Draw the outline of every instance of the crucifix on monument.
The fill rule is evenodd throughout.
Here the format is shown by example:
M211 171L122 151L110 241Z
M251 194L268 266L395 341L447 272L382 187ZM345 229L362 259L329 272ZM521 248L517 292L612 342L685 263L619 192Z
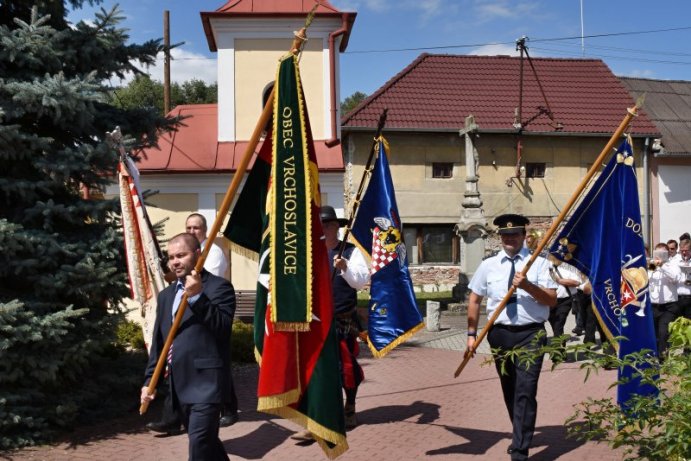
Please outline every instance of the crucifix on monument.
M478 174L479 158L477 150L474 144L474 139L479 136L478 131L479 127L475 122L473 114L465 118L465 127L459 131L459 135L465 138L465 161L466 169L465 190L460 219L459 223L455 227L456 232L461 238L461 254L460 263L461 273L459 277L459 293L464 284L467 288L467 282L481 262L485 252L485 239L487 235L487 224L482 207L483 203L478 188L479 175Z

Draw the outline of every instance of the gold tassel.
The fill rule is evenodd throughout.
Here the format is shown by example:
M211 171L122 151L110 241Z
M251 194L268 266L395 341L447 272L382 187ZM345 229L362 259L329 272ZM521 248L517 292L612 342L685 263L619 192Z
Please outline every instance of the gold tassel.
M286 322L280 321L282 322L274 322L274 331L291 332L306 332L310 331L310 322Z
M259 255L255 252L237 244L231 241L230 248L231 252L235 253L246 258L251 260L255 262L259 262Z

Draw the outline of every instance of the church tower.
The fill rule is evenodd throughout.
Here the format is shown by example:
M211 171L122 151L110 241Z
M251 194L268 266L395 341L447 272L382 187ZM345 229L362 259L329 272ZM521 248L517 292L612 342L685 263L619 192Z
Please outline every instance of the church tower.
M316 3L312 0L231 0L215 11L200 13L210 50L218 52L218 139L220 143L245 141L249 139L263 107L262 97L274 80L279 57L287 53L294 37L293 32L302 28L309 12ZM339 11L326 0L320 0L314 19L307 32L308 40L303 49L300 68L317 153L334 148L340 142L339 83L339 53L346 49L356 13Z

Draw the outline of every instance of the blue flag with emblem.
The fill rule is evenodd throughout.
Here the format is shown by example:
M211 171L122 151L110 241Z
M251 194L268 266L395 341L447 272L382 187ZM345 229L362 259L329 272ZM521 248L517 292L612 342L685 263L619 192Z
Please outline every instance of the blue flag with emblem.
M370 272L371 276L370 297L368 312L368 344L375 357L382 357L399 344L405 341L423 326L422 317L418 308L409 271L405 245L402 238L402 225L398 211L393 184L388 163L386 141L380 136L376 148L377 155L367 188L361 200L351 231L351 236L354 242L371 260Z
M648 349L651 355L656 354L656 340L648 291L648 277L634 160L630 139L626 139L606 166L570 219L564 226L550 249L550 254L556 258L569 263L588 276L592 286L592 304L599 321L609 338L622 337L618 342L618 355L622 358L631 353ZM626 366L619 369L618 403L624 407L634 394L650 395L658 392L655 387L641 382L633 368Z

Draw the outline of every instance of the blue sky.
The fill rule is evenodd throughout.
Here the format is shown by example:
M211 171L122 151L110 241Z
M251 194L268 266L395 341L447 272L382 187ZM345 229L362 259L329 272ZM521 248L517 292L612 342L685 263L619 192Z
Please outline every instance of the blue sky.
M691 80L691 2L687 0L666 0L654 2L647 0L583 0L584 50L581 39L581 0L330 0L339 9L358 12L348 48L341 61L341 93L343 97L359 91L371 94L423 52L459 54L515 54L515 40L524 35L528 37L528 50L532 57L586 58L602 58L615 74L660 79ZM124 0L116 1L106 0L102 6L108 9L118 2L126 17L124 25L129 28L132 41L137 42L162 36L163 9L170 10L172 43L186 42L173 52L172 77L175 82L193 78L215 81L215 54L209 51L199 15L199 11L212 11L224 4L224 0ZM94 8L87 8L72 13L70 19L74 21L93 18ZM161 79L162 72L160 66L149 70L153 78Z

